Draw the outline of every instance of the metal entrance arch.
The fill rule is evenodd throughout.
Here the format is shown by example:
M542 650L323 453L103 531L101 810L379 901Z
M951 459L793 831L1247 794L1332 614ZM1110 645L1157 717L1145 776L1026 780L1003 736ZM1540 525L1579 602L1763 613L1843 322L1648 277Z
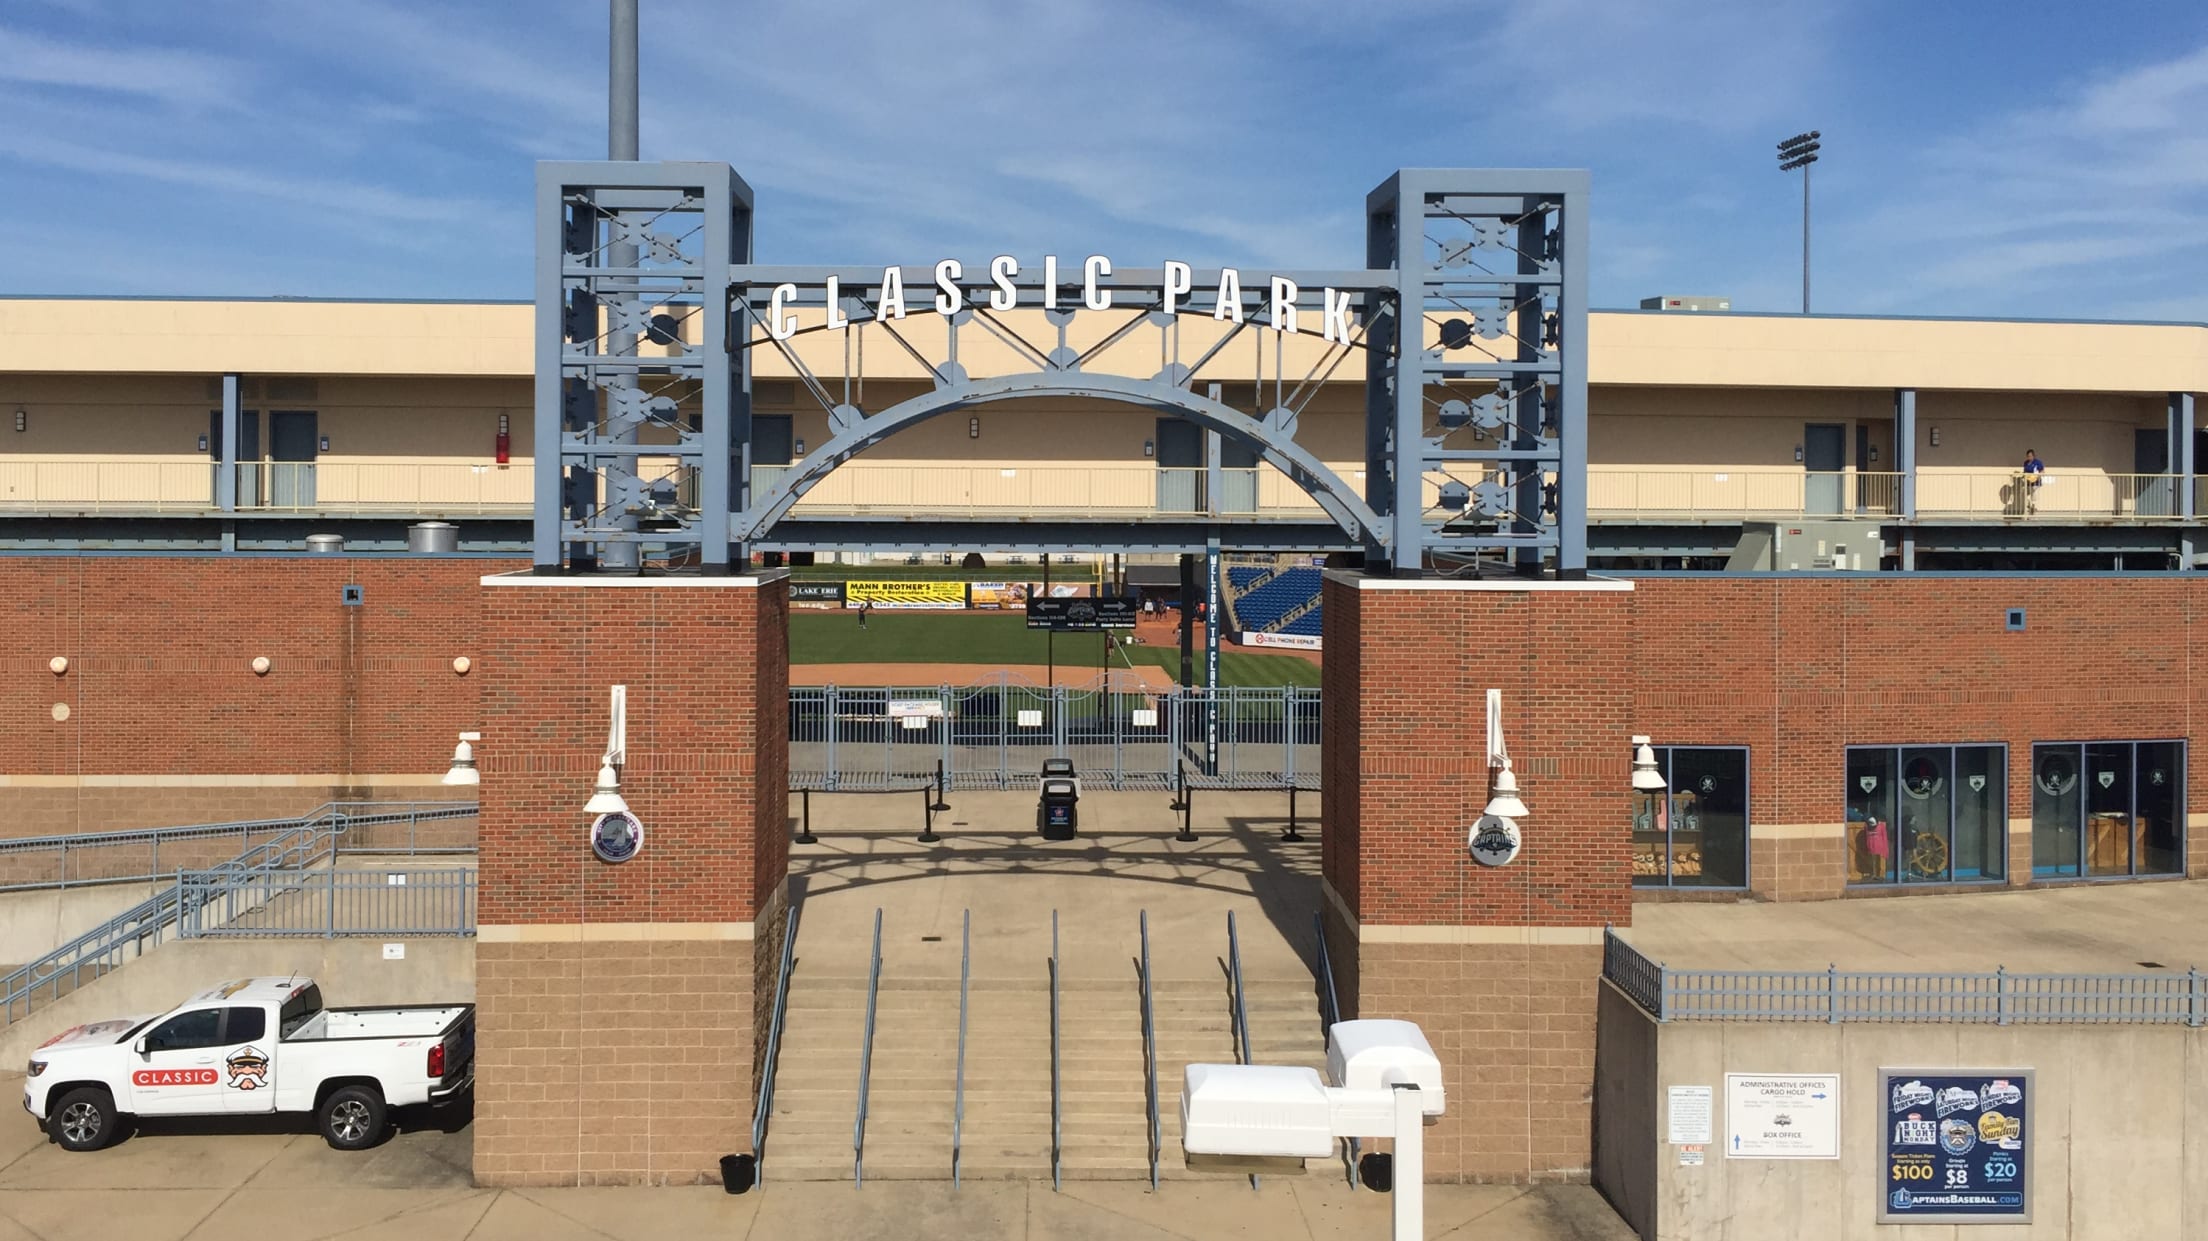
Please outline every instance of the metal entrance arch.
M709 574L731 572L785 519L803 490L867 444L936 413L1033 394L1085 396L1171 409L1258 449L1364 549L1368 569L1406 577L1507 563L1521 573L1584 574L1586 550L1586 173L1554 170L1400 170L1366 198L1366 267L1345 270L1114 269L1105 258L1015 263L1011 257L910 267L771 267L753 262L752 190L723 163L540 163L537 186L535 571L640 570L648 548ZM789 310L810 310L824 330L880 331L888 356L910 356L935 390L872 414L816 377L782 328ZM753 356L778 350L801 387L829 413L830 442L755 496L751 462ZM1365 353L1363 497L1295 440L1297 413L1354 351ZM1275 340L1272 407L1242 412L1194 391L1222 346L1247 330ZM1092 365L1101 349L1149 323L1168 344L1155 372L1110 376ZM1287 396L1283 341L1298 317L1324 328L1327 358ZM1027 362L1005 374L971 378L957 351L960 329L988 333ZM1251 547L1332 551L1345 541L1322 523L1280 523L1274 532L1246 526ZM1179 324L1204 313L1234 327L1198 357L1178 356ZM1142 544L1142 523L1122 518L1080 522L1099 546ZM1075 351L1066 330L1078 317L1128 316L1101 344ZM1028 342L998 311L1042 310L1058 341ZM925 532L948 546L971 545L980 526L946 523ZM916 346L907 318L948 322L941 345Z
M969 381L906 400L872 416L846 418L840 425L831 417L832 439L795 464L732 523L731 538L740 545L764 540L809 488L845 462L901 430L940 415L1010 400L1062 397L1092 398L1182 414L1213 431L1247 444L1313 498L1342 531L1361 545L1380 539L1381 521L1344 481L1275 424L1253 419L1218 401L1199 397L1176 383L1117 376L1050 371Z

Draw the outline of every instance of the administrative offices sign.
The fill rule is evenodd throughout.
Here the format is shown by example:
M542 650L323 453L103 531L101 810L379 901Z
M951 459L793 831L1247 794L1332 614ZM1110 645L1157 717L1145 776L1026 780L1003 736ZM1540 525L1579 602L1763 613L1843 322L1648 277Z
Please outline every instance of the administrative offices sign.
M1836 1159L1840 1158L1839 1075L1726 1074L1727 1157L1735 1159Z
M2029 1220L2029 1154L2027 1121L2032 1075L2029 1070L1962 1071L1885 1069L1881 1070L1883 1181L1879 1220L1883 1223L2021 1223Z

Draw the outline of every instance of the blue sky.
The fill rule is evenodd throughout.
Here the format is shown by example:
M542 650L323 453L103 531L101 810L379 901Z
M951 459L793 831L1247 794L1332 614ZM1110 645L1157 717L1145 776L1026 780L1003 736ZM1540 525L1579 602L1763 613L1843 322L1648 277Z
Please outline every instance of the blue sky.
M1775 171L1776 139L1821 128L1827 157L1816 168L1816 309L1835 312L2208 319L2208 4L2012 0L1051 0L1047 3L643 0L643 157L730 161L758 191L760 258L780 262L932 262L936 257L1099 252L1145 267L1167 258L1255 267L1355 265L1363 194L1398 166L1581 166L1594 173L1594 303L1626 306L1651 293L1729 293L1740 310L1798 309L1800 177ZM18 0L0 13L0 292L519 298L528 295L532 161L604 156L606 5L600 0L422 1ZM1505 76L1512 63L1555 66L1522 84Z

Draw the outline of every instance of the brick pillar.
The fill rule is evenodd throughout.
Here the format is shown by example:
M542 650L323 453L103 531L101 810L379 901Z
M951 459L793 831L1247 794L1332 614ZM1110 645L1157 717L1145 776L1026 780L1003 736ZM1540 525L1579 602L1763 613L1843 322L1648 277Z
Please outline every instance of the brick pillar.
M1449 1114L1427 1133L1427 1173L1437 1179L1513 1182L1587 1179L1591 1160L1591 1103L1602 926L1630 920L1631 587L1623 582L1393 581L1331 570L1324 586L1326 751L1323 872L1329 945L1346 1014L1420 1022L1443 1062ZM1486 868L1470 859L1466 834L1488 800L1484 718L1486 689L1503 691L1505 736L1528 808L1520 857L1506 868Z
M749 1150L759 996L770 988L787 894L787 601L783 573L747 577L628 579L503 576L483 579L480 908L477 952L479 1041L474 1166L479 1185L696 1184L717 1179L718 1157ZM598 861L589 846L584 808L605 746L611 685L627 685L627 740L621 792L646 830L639 855L619 865Z

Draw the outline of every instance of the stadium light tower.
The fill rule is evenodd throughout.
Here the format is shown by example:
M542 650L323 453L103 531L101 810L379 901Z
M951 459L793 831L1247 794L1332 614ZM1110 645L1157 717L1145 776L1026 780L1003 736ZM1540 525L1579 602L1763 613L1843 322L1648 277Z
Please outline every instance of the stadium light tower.
M1799 167L1803 172L1802 308L1804 315L1810 313L1810 167L1819 157L1821 131L1811 131L1795 135L1778 143L1779 170L1786 173Z

